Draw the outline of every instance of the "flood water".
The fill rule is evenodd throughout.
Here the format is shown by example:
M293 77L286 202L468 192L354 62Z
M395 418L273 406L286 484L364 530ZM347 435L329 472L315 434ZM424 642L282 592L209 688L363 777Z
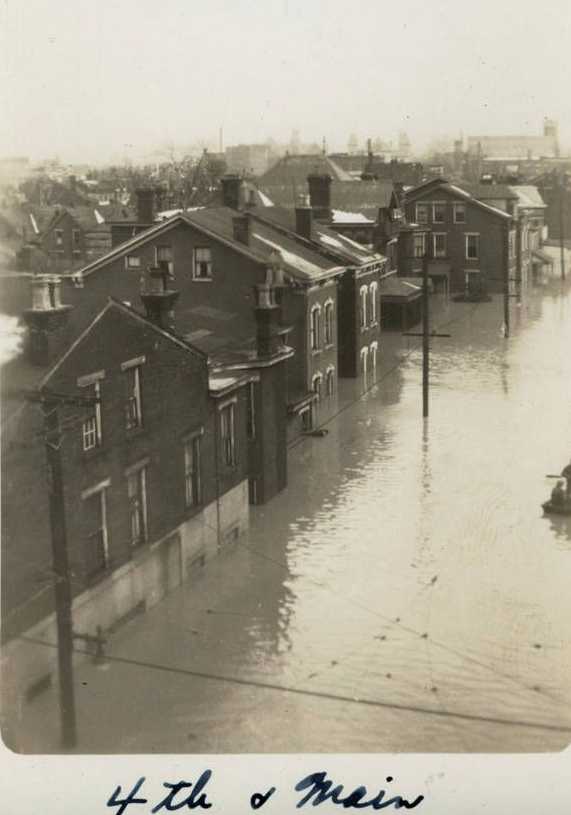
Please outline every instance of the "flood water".
M512 302L512 337L501 337L502 300L476 305L433 300L434 323L453 336L432 341L431 418L422 422L420 340L386 334L377 384L362 396L362 382L341 382L340 410L324 438L303 438L290 450L289 489L265 506L252 509L251 532L209 564L202 575L111 636L107 671L86 663L76 670L79 752L253 752L526 751L561 750L571 739L571 590L571 521L544 517L540 506L555 483L544 476L561 470L571 457L571 296L553 283L553 288L531 292L520 308ZM22 750L57 750L57 696L51 689L25 708L20 726Z

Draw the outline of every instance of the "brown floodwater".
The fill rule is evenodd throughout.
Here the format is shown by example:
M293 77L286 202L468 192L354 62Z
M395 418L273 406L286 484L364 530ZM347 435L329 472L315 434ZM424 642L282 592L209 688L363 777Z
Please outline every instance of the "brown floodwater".
M559 472L571 457L571 295L556 283L527 295L520 307L512 302L512 337L502 337L502 300L479 305L433 300L434 323L453 336L432 341L430 419L422 422L420 340L385 334L377 383L341 382L338 413L324 438L303 438L290 449L289 488L264 507L252 508L251 529L193 580L110 637L107 671L86 663L76 670L80 752L245 752L533 751L562 749L571 738L571 591L571 521L543 516L541 505L555 483L544 476ZM51 689L25 708L18 726L22 750L57 750L57 696Z

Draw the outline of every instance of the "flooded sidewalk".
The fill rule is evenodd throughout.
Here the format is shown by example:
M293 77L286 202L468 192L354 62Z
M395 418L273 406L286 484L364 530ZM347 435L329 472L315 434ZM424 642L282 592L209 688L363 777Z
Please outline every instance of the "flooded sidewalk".
M537 751L562 749L571 738L569 663L571 655L571 523L542 516L541 506L553 485L544 475L559 471L571 456L571 295L555 286L552 291L531 293L520 308L513 308L512 336L507 340L501 335L502 299L478 305L433 300L434 324L453 336L432 341L430 419L422 421L420 339L385 334L377 382L341 381L338 411L323 438L303 437L289 451L289 487L266 506L252 508L250 532L210 563L202 575L111 636L104 670L86 662L75 670L79 752L248 752ZM57 688L49 689L26 707L19 728L19 749L25 752L58 752Z

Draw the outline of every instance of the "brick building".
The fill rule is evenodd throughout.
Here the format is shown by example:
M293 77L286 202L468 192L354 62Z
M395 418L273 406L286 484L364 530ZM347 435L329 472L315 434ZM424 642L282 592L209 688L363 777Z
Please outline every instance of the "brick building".
M92 631L97 624L106 629L157 601L238 536L248 525L249 504L266 501L287 484L286 364L294 351L284 344L285 333L271 280L255 288L255 344L211 354L175 333L173 308L179 293L169 288L162 268L148 271L141 292L145 315L116 300L110 300L70 345L69 330L72 307L61 304L58 279L46 277L33 278L34 302L24 315L29 328L25 354L3 368L4 403L2 421L4 487L2 495L3 637L6 641L32 626L35 634L53 636L51 542L41 409L23 398L26 389L57 397L58 422L62 432L60 449L75 620L79 630ZM11 641L8 646L25 687L43 671L50 670L50 657ZM86 407L66 403L75 396L94 396L100 401Z
M453 292L465 292L473 297L483 292L503 292L506 277L515 280L517 272L517 236L515 219L509 212L479 200L465 190L442 179L435 179L406 192L405 212L408 228L401 231L398 241L399 275L407 277L421 275L423 258L426 252L430 258L429 273L437 285L448 287Z

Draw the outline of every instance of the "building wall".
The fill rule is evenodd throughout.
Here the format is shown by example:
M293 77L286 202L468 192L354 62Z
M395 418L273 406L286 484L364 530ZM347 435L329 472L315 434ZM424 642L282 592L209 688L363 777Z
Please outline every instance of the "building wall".
M508 232L510 228L515 232L515 226L511 226L499 217L459 197L457 198L447 191L432 187L425 194L406 205L407 220L416 224L416 203L446 202L445 223L434 223L430 212L427 227L434 232L447 233L447 256L434 259L451 265L450 287L453 292L463 291L465 287L465 272L479 270L481 275L486 279L488 292L503 292L508 242ZM411 232L402 233L399 242L399 274L405 276L418 275L422 273L422 259L413 257ZM479 258L474 260L466 259L465 242L465 233L476 233L480 234L479 245ZM453 209L452 205L454 201L466 203L466 222L457 224L453 222ZM515 276L516 253L509 260L509 267Z
M60 408L60 418L65 429L61 450L69 557L75 595L108 578L170 532L201 513L248 479L247 406L244 386L225 398L235 398L236 465L225 465L218 441L220 401L209 397L206 358L187 353L149 327L125 317L124 313L110 309L83 342L74 349L50 380L50 388L65 393L79 393L78 378L104 370L105 376L100 382L102 445L84 452L81 431L86 409L75 407ZM2 529L4 540L4 561L12 585L7 597L3 595L3 636L10 636L51 611L51 591L43 591L37 600L38 587L51 587L51 541L48 520L46 469L41 430L41 412L33 406L25 407L26 425L20 426L14 436L30 446L24 451L15 448L3 462L5 469L15 457L20 463L4 483ZM108 567L94 578L87 575L86 554L89 533L81 494L109 479L105 494L108 541ZM126 469L145 461L148 520L147 542L136 546L131 544ZM143 427L127 431L124 420L125 384L121 363L144 356L140 370ZM188 508L185 503L184 440L191 433L201 431L201 505ZM225 520L221 518L221 536L227 533ZM38 512L30 513L29 506L35 506Z
M85 235L82 228L68 212L64 211L54 224L41 238L42 246L49 256L54 266L63 269L65 265L86 261ZM61 232L62 244L58 244L56 237L56 231ZM77 230L79 240L74 244L73 235L73 230Z
M287 384L285 367L287 360L268 367L259 369L260 381L254 384L255 402L254 420L255 424L255 438L250 441L250 479L255 481L255 493L251 493L251 502L263 504L287 486Z
M104 632L115 629L134 615L150 608L184 582L196 579L205 563L238 540L249 524L248 488L245 479L220 498L219 507L213 501L191 518L185 520L161 540L137 553L137 557L122 565L106 580L80 593L73 600L73 622L75 632L93 634L100 625ZM14 740L18 731L18 722L25 699L39 682L57 682L57 649L17 638L5 644L2 651L1 673L3 686L4 711L2 724L2 734L15 750L18 746ZM25 637L51 643L58 642L55 615L51 614L24 632ZM77 651L74 660L77 664L89 657Z
M372 342L380 343L381 305L379 275L378 271L370 271L364 272L350 271L344 275L340 282L339 311L339 375L343 377L359 377L361 366L361 350L365 347L369 348ZM367 287L367 321L365 326L361 326L361 308L360 293L363 286ZM377 283L375 296L376 312L376 319L373 324L370 319L370 310L371 284Z

